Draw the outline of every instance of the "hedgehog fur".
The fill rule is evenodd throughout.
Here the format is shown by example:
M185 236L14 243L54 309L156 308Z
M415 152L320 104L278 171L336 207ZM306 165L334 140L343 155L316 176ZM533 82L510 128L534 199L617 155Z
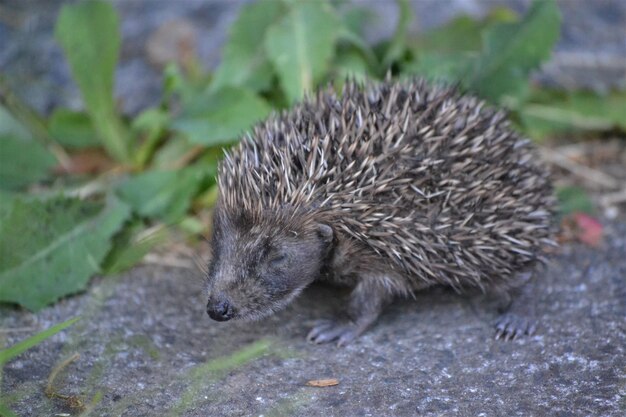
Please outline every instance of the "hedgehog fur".
M461 95L451 88L429 84L420 79L400 82L365 83L347 82L339 96L329 87L285 112L274 115L259 125L225 156L218 171L219 198L215 213L213 246L215 251L208 278L209 309L217 304L234 316L242 297L254 299L273 278L267 267L258 268L284 240L289 240L288 233L305 236L316 225L327 225L333 241L321 250L310 272L277 268L279 280L291 279L286 275L297 273L307 275L306 284L320 277L358 287L360 276L369 275L368 288L352 298L383 292L385 301L439 283L461 291L470 287L506 289L516 284L515 274L532 269L546 246L551 245L554 200L548 172L539 162L530 142L513 131L505 113L474 97ZM292 290L282 303L270 295L265 301L258 300L248 317L259 317L284 306L305 286ZM249 286L235 303L228 293ZM290 252L277 258L308 257L307 253ZM237 258L236 251L248 252L248 258ZM220 242L230 235L231 243Z

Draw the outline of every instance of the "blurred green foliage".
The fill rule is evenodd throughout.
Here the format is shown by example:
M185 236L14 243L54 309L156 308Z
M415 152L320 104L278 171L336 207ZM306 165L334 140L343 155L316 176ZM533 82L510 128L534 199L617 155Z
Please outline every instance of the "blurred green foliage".
M127 162L130 158L130 149L132 144L116 110L113 94L114 75L121 42L117 15L109 3L99 2L83 2L70 6L63 7L58 19L55 32L56 38L63 48L75 79L81 91L83 99L102 144L112 156L121 162Z
M95 201L85 201L58 196L53 198L28 200L15 197L10 205L1 213L0 236L0 301L18 303L32 310L37 310L65 295L82 289L91 275L100 271L100 264L110 249L112 237L119 231L130 214L129 206L111 197L105 205Z
M584 92L569 93L532 89L528 76L549 57L560 32L560 15L554 0L535 1L523 17L499 7L481 21L462 15L444 26L415 36L407 33L412 16L407 0L397 0L401 16L391 38L370 46L362 35L374 15L358 5L327 1L261 0L243 5L223 51L222 62L214 73L182 69L173 64L165 68L162 101L129 120L118 113L113 95L114 74L120 49L119 19L111 3L99 0L64 5L57 22L55 36L64 52L85 103L84 113L57 108L46 121L17 101L0 78L0 102L12 116L0 108L0 200L0 292L0 301L16 303L35 311L65 295L81 290L93 273L116 273L131 266L164 237L140 238L148 226L161 223L197 233L204 227L193 215L212 206L216 196L215 173L223 148L234 144L243 133L274 110L284 109L303 98L304 94L332 81L338 89L348 76L360 80L418 76L458 85L460 89L483 97L491 103L508 107L519 128L537 139L560 132L598 131L625 128L623 114L626 97L623 92L604 97ZM75 160L82 150L95 148L107 153L111 166L106 169L77 169ZM70 167L62 176L57 169Z

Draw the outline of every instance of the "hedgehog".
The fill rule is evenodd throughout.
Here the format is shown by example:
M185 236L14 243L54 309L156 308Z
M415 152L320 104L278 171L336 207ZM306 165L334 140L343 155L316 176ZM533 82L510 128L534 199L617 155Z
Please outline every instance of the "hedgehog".
M539 163L531 142L514 131L504 111L493 108L480 99L459 93L456 88L416 79L387 81L345 82L340 95L331 86L314 93L289 110L276 113L253 128L233 149L226 151L218 169L218 198L213 212L212 255L206 274L207 313L213 320L261 319L285 307L311 283L319 281L351 287L345 318L317 322L306 338L315 343L335 342L345 346L367 330L390 302L436 285L449 287L462 294L474 288L506 296L520 286L520 276L528 276L545 258L547 248L552 245L554 201L548 170ZM530 333L534 329L531 321L512 315L498 323L499 334L508 338Z

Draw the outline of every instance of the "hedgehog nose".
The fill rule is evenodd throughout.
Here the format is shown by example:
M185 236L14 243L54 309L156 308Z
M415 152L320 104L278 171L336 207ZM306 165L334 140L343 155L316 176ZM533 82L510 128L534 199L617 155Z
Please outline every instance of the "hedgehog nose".
M216 303L210 301L207 305L207 312L210 317L214 320L219 321L226 321L232 318L233 314L233 309L228 301L224 300Z

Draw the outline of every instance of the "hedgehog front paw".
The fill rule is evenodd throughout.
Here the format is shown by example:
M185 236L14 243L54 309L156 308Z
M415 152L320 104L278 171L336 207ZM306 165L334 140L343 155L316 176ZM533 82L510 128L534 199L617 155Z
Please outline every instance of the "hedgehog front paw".
M531 336L533 335L536 329L537 325L536 321L528 318L511 313L505 313L500 316L497 321L495 326L496 330L495 339L512 340L526 335Z
M337 340L337 346L345 346L354 340L360 333L358 330L356 325L347 323L342 323L331 320L321 320L316 322L314 326L307 336L307 340L314 343L319 344L332 342Z

